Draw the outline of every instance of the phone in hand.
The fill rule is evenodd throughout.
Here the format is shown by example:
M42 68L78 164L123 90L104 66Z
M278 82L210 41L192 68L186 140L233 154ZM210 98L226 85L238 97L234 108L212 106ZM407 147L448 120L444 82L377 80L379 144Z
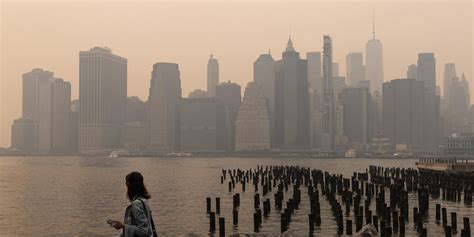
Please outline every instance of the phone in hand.
M107 222L109 225L113 225L116 221L111 219L108 219Z

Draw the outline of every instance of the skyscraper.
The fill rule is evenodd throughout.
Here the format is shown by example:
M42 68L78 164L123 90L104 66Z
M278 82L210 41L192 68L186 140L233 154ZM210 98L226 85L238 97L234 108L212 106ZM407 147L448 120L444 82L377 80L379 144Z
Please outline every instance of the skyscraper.
M219 102L223 104L227 113L228 120L227 129L227 133L228 136L226 140L228 142L226 150L234 150L235 146L235 123L241 102L241 86L235 83L229 82L223 82L219 84L216 88L216 93L215 97L217 98Z
M210 97L214 97L216 93L216 87L219 83L219 64L217 59L213 57L211 53L209 61L208 59L207 72L207 88L208 96Z
M370 81L371 87L371 94L375 96L375 92L378 92L378 94L382 94L383 72L383 55L382 44L380 40L376 39L375 32L375 19L373 25L373 37L367 42L366 47L366 64L365 68L366 74L366 79Z
M456 72L455 64L453 63L446 63L444 69L443 91L443 96L447 103L448 105L449 103L449 93L451 85L451 82L453 78L457 77Z
M310 149L310 125L309 102L309 94L307 74L307 61L300 59L299 53L294 50L291 38L288 41L286 50L282 54L282 60L277 62L276 71L275 96L275 138L276 146L281 149L288 149L292 150L299 149Z
M263 94L265 98L268 102L268 106L267 110L269 115L270 123L270 138L271 146L274 147L275 145L275 75L276 71L275 66L275 61L269 51L268 54L261 54L254 63L254 81L261 87Z
M363 61L363 56L362 52L350 52L346 57L346 81L348 86L352 86L353 87L357 86L360 81L365 80L365 75Z
M30 72L23 74L22 105L22 119L30 119L34 129L33 150L37 151L40 139L38 122L40 110L40 102L39 98L40 94L40 88L45 84L49 84L49 79L53 77L53 72L48 71L41 69L36 68ZM24 122L18 124L27 124L23 121L27 120L21 120Z
M416 79L417 77L417 65L413 64L412 64L408 66L407 73L407 78L410 79Z
M368 88L345 88L341 94L341 102L343 106L343 121L344 135L348 137L349 142L362 144L367 145L371 138L370 129L370 106L371 102L370 95Z
M321 107L322 115L321 113L322 118L321 123L322 123L321 140L321 151L334 151L335 141L335 116L333 83L332 54L332 39L328 36L324 36L323 57L323 71L322 90Z
M309 92L310 108L310 130L311 128L310 141L311 147L316 148L320 148L321 126L321 106L322 84L322 65L321 52L308 52L306 56L307 60L308 79L310 94Z
M124 120L127 95L127 59L114 54L109 48L95 47L87 51L81 51L79 55L80 56L79 77L79 99L81 105L79 119L79 152L91 154L107 152L115 148L119 147L120 129Z
M15 121L12 127L12 144L20 148L41 153L66 152L70 151L70 110L71 90L70 83L53 77L53 73L42 69L33 69L31 72L23 74L23 117ZM33 130L25 131L26 128Z
M170 63L157 63L153 65L150 83L149 106L149 148L155 151L166 152L180 149L179 144L180 140L179 135L179 122L180 118L177 110L182 96L180 74L178 64Z
M439 96L436 95L436 61L433 53L418 53L417 70L417 80L423 82L424 88L424 115L423 132L424 136L425 148L428 151L433 151L436 147L439 142L440 130L440 101Z
M267 109L268 103L259 84L255 82L249 82L245 90L245 94L241 105L239 111L236 122L236 150L241 151L247 151L270 150L270 121Z
M38 151L42 153L61 152L59 153L69 152L71 147L70 138L71 92L71 87L69 82L66 82L61 79L54 78L50 78L47 83L41 84L39 91L39 105L38 128L39 136L40 138L38 144Z
M414 79L397 79L383 84L383 126L384 136L389 138L393 150L397 144L405 144L414 150L420 150L423 144L424 137L423 133L424 113L424 105L423 101L424 94L423 83Z

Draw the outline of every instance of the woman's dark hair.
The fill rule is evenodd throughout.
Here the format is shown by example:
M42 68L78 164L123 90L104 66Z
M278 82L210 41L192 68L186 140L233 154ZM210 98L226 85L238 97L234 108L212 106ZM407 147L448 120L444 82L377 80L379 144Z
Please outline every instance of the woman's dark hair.
M142 175L138 172L130 172L126 177L127 192L127 196L130 201L132 201L135 196L137 196L142 197L146 199L150 199L151 197L148 193L143 181L144 180Z

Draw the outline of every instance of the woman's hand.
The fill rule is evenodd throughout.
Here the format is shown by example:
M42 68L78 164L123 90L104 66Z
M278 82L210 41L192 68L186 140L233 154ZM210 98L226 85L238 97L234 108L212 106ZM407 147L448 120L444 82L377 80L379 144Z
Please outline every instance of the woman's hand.
M125 226L119 221L114 221L114 222L111 226L118 230L123 228Z

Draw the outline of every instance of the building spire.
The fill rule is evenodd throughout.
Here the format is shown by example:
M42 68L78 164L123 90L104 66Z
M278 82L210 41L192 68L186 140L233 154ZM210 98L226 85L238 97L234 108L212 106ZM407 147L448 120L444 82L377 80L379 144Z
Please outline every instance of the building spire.
M286 50L284 51L291 52L295 52L295 50L293 46L292 39L291 41L291 36L290 36L288 41Z
M373 11L373 39L375 39L375 14Z

